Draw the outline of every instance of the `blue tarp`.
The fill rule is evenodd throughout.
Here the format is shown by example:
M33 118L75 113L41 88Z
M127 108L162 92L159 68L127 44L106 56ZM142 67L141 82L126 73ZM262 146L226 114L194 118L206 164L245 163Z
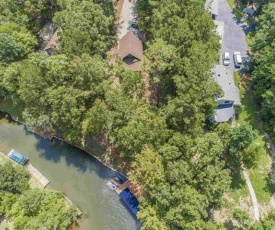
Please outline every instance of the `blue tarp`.
M133 214L136 216L138 211L138 207L139 203L137 199L131 192L128 188L126 189L119 194L120 197L124 202Z

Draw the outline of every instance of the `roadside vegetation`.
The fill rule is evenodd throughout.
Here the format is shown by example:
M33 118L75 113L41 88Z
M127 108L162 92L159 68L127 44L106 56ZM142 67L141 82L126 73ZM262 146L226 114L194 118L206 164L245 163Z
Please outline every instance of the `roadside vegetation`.
M224 195L232 193L232 197L236 200L247 191L243 189L242 171L243 167L249 168L255 182L258 180L256 169L263 160L265 144L258 130L256 121L248 122L251 110L247 107L239 112L239 124L234 129L228 124L222 124L214 128L206 125L206 117L212 113L216 106L215 99L223 94L213 79L211 69L219 58L219 37L214 32L215 26L210 16L203 10L203 1L161 0L138 0L139 19L137 27L146 34L147 40L142 72L132 72L124 68L123 63L119 61L111 62L105 53L116 43L115 6L113 1L65 0L16 2L9 0L0 3L0 12L6 16L0 24L0 88L2 109L10 109L10 113L21 111L28 128L49 132L85 149L96 143L104 150L97 153L102 155L110 150L130 165L127 170L131 181L141 186L143 195L140 199L140 209L138 216L144 230L187 229L225 229L224 224L215 222L206 211L222 209L225 202ZM64 207L58 201L60 194L46 191L31 190L27 187L17 193L6 197L11 208L3 210L2 214L8 217L17 218L14 226L35 227L49 215L56 215L61 226L75 218L74 212L56 212ZM44 52L35 52L37 43L36 35L43 23L38 21L41 17L45 20L52 20L62 31L60 35L60 47L50 56ZM232 216L236 228L245 229L269 229L265 226L275 227L273 211L262 222L254 225L244 211L232 208ZM40 200L50 200L41 207L37 205L32 209L28 206L30 197ZM45 214L45 210L50 205L54 205L53 212ZM151 91L155 99L148 98L146 92L151 89L157 89ZM265 186L259 182L256 192L260 191ZM264 194L260 199L266 201L268 195ZM28 203L25 210L20 204ZM247 96L244 89L243 100ZM46 224L56 224L52 221ZM267 104L272 108L272 103Z
M48 190L44 190L38 187L37 186L24 167L14 164L6 157L1 154L0 155L0 219L1 217L0 229L28 230L33 229L67 229L68 226L77 219L77 212L75 208L67 204L66 201L61 193Z

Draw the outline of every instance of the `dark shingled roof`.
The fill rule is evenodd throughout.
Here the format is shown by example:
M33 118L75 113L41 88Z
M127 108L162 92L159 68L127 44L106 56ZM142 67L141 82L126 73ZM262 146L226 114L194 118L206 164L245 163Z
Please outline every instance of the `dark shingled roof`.
M140 71L140 62L143 58L143 45L141 40L131 31L129 31L125 36L120 39L118 48L117 53L124 61L127 67L132 70L135 71Z

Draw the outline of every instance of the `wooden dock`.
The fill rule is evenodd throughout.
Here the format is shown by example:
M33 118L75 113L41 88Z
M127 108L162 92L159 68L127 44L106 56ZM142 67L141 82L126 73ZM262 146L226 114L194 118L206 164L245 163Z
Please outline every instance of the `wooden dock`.
M31 174L42 184L44 188L50 183L37 169L30 164L27 167L27 169L30 173Z
M113 181L111 182L117 186L116 192L118 193L116 194L119 194L127 188L129 188L131 184L129 180L126 181L122 184L117 183L115 180L111 180Z

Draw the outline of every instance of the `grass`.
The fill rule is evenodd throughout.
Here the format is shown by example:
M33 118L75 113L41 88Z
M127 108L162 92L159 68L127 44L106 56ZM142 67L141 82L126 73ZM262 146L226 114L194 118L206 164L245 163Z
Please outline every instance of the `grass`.
M236 8L235 0L228 0L228 4L229 4L232 10Z
M249 196L249 194L244 178L242 173L237 173L233 175L232 176L232 180L231 189L232 189L228 194L235 202L236 203L238 204L241 198L245 198Z
M255 129L259 131L259 135L255 141L264 147L263 151L259 151L260 156L256 167L248 170L250 178L252 184L257 198L259 203L264 203L269 202L272 195L275 191L275 186L272 187L269 181L269 172L271 165L271 158L267 152L263 129L262 128L260 122L260 117L258 109L255 105L253 100L253 96L251 91L247 89L250 85L246 78L246 82L242 81L241 80L239 73L234 73L234 79L236 84L239 88L241 97L241 103L242 103L241 107L236 124L242 124L247 123L251 125ZM234 195L240 194L238 190L237 190ZM246 88L244 84L246 84Z

